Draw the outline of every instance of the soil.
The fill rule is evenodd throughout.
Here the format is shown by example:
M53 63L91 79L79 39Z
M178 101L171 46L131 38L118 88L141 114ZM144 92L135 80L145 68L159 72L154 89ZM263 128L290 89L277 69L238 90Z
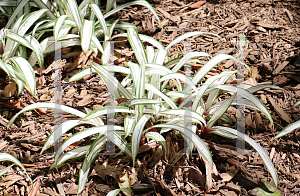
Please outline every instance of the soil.
M221 53L237 56L237 43L241 32L246 38L244 49L244 62L252 68L253 73L246 72L245 87L261 84L272 84L280 86L287 91L267 89L255 93L267 107L274 121L274 127L262 113L249 109L245 110L245 132L267 151L278 173L279 183L278 189L282 195L300 195L300 177L299 132L295 131L280 139L273 141L274 136L292 122L299 120L299 107L292 107L300 97L300 57L299 53L300 47L299 31L300 17L300 6L296 0L268 0L206 1L201 5L195 1L170 0L162 1L150 1L162 22L164 30L163 34L157 21L149 10L141 6L134 6L123 10L110 19L119 17L121 21L130 22L138 27L138 32L155 38L166 46L179 35L193 31L200 31L218 34L221 39L211 35L205 35L193 37L172 47L169 51L202 51L214 56ZM205 167L206 163L199 155L183 156L183 139L175 132L170 132L165 135L168 148L165 162L161 147L154 142L148 142L141 146L137 158L137 163L133 169L131 158L124 155L99 154L93 165L85 188L82 195L106 195L109 191L119 188L118 184L129 175L134 195L250 195L266 181L272 185L272 180L262 160L252 148L246 145L245 154L237 154L235 147L236 141L222 138L213 134L208 134L202 139L210 148L216 168L211 171ZM19 117L12 128L6 129L7 121L25 106L37 102L55 102L53 53L45 57L45 69L36 68L37 92L33 97L25 89L19 97L15 96L17 87L6 77L0 77L0 152L10 153L21 161L38 189L37 195L76 195L79 175L78 171L84 158L68 161L56 170L49 170L53 161L54 147L50 148L44 154L39 153L54 126L54 111L44 109L27 112ZM80 47L62 49L63 68L62 79L62 104L84 111L84 107L96 109L107 105L107 90L105 85L99 85L100 79L97 75L82 80L75 84L69 84L68 79L77 72L89 66L92 61L101 63L100 57L89 53L87 57L82 54ZM0 182L3 191L0 195L27 195L30 188L30 183L22 171L17 167L13 167ZM124 65L124 62L135 60L128 41L115 42L115 64ZM225 70L236 70L236 63L232 59L221 63L204 77L208 78ZM234 123L226 126L235 127L235 107L229 107L228 114ZM78 126L63 136L63 140L87 127ZM72 144L69 149L82 145L92 144L88 138L78 143ZM77 119L71 115L63 113L62 120ZM192 70L193 75L199 68L195 63ZM1 17L0 25L4 25L7 18ZM170 58L176 58L180 54L172 54ZM221 119L218 124L227 125ZM126 1L116 0L119 5ZM212 173L212 178L208 177L207 173ZM224 94L218 101L226 98ZM9 162L1 163L7 167ZM122 74L116 77L123 78Z

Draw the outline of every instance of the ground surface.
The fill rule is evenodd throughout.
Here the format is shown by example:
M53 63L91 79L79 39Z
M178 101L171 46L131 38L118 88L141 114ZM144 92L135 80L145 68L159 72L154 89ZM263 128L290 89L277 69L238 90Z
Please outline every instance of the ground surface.
M290 98L287 92L279 90L266 90L255 93L268 108L274 120L273 130L269 127L270 123L262 114L249 109L245 111L246 132L268 152L278 172L279 180L279 189L283 195L300 195L300 176L299 133L295 132L277 141L272 141L273 136L290 123L299 120L299 108L292 108L293 104L300 98L299 71L300 62L299 49L300 45L299 38L300 6L293 0L262 0L207 2L198 8L190 8L194 1L168 0L168 1L151 1L164 25L165 34L161 34L160 28L155 18L148 10L138 6L123 10L118 16L124 21L133 23L137 26L140 33L152 36L166 45L179 35L186 32L195 31L211 32L222 36L222 40L209 36L199 36L190 40L191 51L204 51L214 56L219 53L224 53L236 56L236 43L239 33L243 33L247 40L244 50L245 63L252 67L253 75L245 77L246 85L253 85L266 83L278 85L289 91L294 98ZM133 182L137 182L132 188L136 195L249 195L251 190L261 186L261 182L272 181L259 156L252 148L248 147L245 155L236 155L235 148L235 141L227 140L211 135L203 139L210 147L219 174L207 181L205 166L197 155L189 159L181 155L183 144L175 132L166 135L167 144L169 149L167 155L168 163L159 161L162 157L161 150L153 143L148 144L141 147L138 157L140 164L133 169L131 159L124 156L115 156L99 155L96 160L85 189L82 195L105 195L111 190L118 188L117 178L125 168ZM46 58L46 69L37 75L38 83L36 96L32 97L26 91L19 97L9 97L9 91L14 95L15 90L13 86L7 86L10 81L5 77L0 78L1 100L0 123L0 152L7 152L18 158L26 167L30 175L39 189L37 195L72 195L76 193L78 181L78 172L82 159L67 162L57 170L48 171L53 159L53 147L43 154L38 154L54 126L53 111L36 111L28 112L15 122L16 126L8 130L4 129L8 120L21 108L34 102L54 102L53 67L51 67L53 56L49 55ZM96 109L107 104L107 95L105 86L66 85L63 89L62 100L64 104L82 110L84 106ZM87 58L81 55L80 48L63 49L64 69L62 82L68 82L68 78L81 69L89 66L90 61L100 61L91 55ZM1 195L26 195L29 184L23 173L14 167L0 183L5 190ZM129 48L128 42L115 43L116 64L121 64L133 58L133 53ZM223 62L205 77L217 74L224 70L236 70L234 61ZM88 83L99 83L99 78L96 76L80 82ZM181 43L170 51L176 50L185 51L187 46ZM80 126L64 136L64 139L85 127ZM235 120L235 109L231 107L227 113ZM64 114L63 120L75 118ZM88 139L80 144L89 144ZM193 72L197 71L197 67L193 67ZM176 58L175 54L170 58ZM80 143L72 145L76 147Z

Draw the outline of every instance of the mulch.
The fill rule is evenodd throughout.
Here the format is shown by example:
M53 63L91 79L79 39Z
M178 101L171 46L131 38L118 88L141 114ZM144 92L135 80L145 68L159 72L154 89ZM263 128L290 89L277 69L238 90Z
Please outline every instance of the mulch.
M208 1L201 5L191 1L172 0L162 1L152 0L152 4L161 20L164 28L163 35L157 21L149 10L140 6L136 6L122 10L116 17L120 17L122 21L129 22L137 26L139 32L154 37L166 46L181 34L193 31L211 32L219 35L221 39L211 35L205 35L189 38L171 48L169 52L178 51L203 51L213 56L223 53L237 57L237 45L239 33L243 34L247 40L244 49L244 62L253 69L252 76L248 72L245 78L245 86L261 84L272 84L280 86L291 93L292 97L285 91L267 89L256 93L270 112L274 121L274 126L260 113L250 109L245 109L245 132L263 147L268 153L278 173L279 181L279 189L283 195L300 195L300 177L299 132L296 131L276 141L271 139L290 123L299 120L299 108L292 107L295 102L300 99L300 58L299 54L300 44L299 36L300 6L296 0L266 0ZM211 151L216 168L211 171L205 167L206 162L197 155L193 155L188 159L183 153L183 140L175 131L164 135L168 145L167 162L163 160L162 149L154 142L147 143L140 147L136 165L132 168L132 160L124 155L98 155L90 172L88 181L82 195L105 195L110 191L119 187L118 183L130 180L135 195L251 195L251 190L262 186L262 182L272 180L258 153L248 146L244 155L236 153L234 140L229 140L211 134L203 138ZM38 102L55 102L54 72L55 66L53 62L54 55L45 56L45 69L41 70L37 69L37 94L31 97L26 89L16 98L16 87L8 78L0 77L0 136L0 152L10 153L23 163L38 189L37 195L76 195L79 173L78 172L83 159L69 161L57 169L48 171L53 160L53 147L40 155L40 151L54 125L53 110L40 110L27 112L15 121L15 125L9 129L5 128L9 119L26 105ZM63 65L62 82L66 84L62 88L62 103L84 111L84 107L95 109L107 105L108 92L105 85L101 85L100 78L95 75L83 79L76 84L69 85L68 79L79 70L89 67L91 62L101 62L100 58L91 52L86 56L82 55L79 46L62 50ZM19 168L13 167L0 182L3 191L0 195L27 195L30 188L30 182ZM115 42L115 64L124 65L124 62L134 60L133 52L128 42ZM225 70L236 70L235 60L228 60L221 63L204 77L208 78ZM229 126L234 127L236 120L234 107L229 107L228 114L234 123ZM63 136L63 140L86 127L79 126ZM79 145L90 144L89 138L71 146L73 148ZM62 120L75 119L73 115L63 114ZM192 64L192 75L200 68L198 64ZM212 180L207 180L206 173L212 173ZM176 58L179 54L174 53L169 58ZM10 162L2 162L6 167ZM220 125L227 124L219 120ZM1 25L5 19L1 18ZM122 74L116 77L123 78Z

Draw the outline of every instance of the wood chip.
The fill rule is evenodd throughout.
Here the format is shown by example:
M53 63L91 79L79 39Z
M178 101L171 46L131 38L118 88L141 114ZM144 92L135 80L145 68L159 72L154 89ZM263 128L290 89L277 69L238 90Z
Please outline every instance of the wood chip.
M282 108L281 109L280 105L276 104L276 103L273 98L269 95L267 95L267 97L270 102L277 113L282 119L289 123L293 122L292 121L291 119L286 112L284 112Z
M282 71L286 66L287 65L289 64L289 61L285 61L283 62L273 71L273 75L276 75Z

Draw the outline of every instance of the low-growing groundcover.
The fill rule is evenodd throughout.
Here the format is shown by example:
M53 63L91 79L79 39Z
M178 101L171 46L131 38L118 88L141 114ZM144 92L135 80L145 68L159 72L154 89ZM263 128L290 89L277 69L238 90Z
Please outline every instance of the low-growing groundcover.
M132 165L139 166L141 160L138 154L139 149L143 147L144 142L152 143L154 139L160 145L157 149L161 148L166 155L170 151L167 140L169 133L175 134L181 141L182 137L188 144L186 153L196 152L196 148L200 152L202 160L205 164L206 172L206 184L199 185L204 191L209 189L210 168L215 171L211 172L218 176L212 163L210 152L201 138L204 133L216 133L233 139L237 136L245 139L259 152L275 182L275 188L266 183L267 189L264 194L273 194L278 194L276 178L276 173L268 156L261 147L249 137L241 135L233 129L214 125L219 119L230 120L224 113L233 102L235 96L234 92L239 91L235 88L224 84L235 72L226 71L219 75L203 81L203 87L196 86L197 81L188 82L185 76L177 73L184 59L186 60L203 55L208 57L209 55L201 52L185 54L183 58L166 64L160 61L166 56L164 49L157 43L149 38L136 34L133 29L129 29L127 36L138 60L138 63L129 62L123 67L92 64L92 69L82 71L76 77L96 72L108 85L112 85L119 100L125 99L120 105L112 108L106 107L92 111L86 107L85 113L75 109L46 103L39 103L29 106L25 110L44 107L56 108L60 107L65 111L75 114L81 119L77 120L69 120L61 125L65 133L71 128L78 125L88 124L92 126L73 135L69 134L64 144L56 153L51 169L71 162L63 163L68 159L81 157L85 154L85 159L78 159L82 164L79 173L78 192L82 191L95 158L99 162L98 152L105 148L105 141L112 140L116 145L120 149L132 159ZM270 85L266 85L242 91L243 96L248 98L246 104L249 108L259 110L272 122L271 116L264 106L252 93L267 88L279 88ZM106 132L110 127L106 125L101 116L105 115L112 111L120 122L114 128L112 138ZM122 184L121 181L126 181L126 174L117 177L119 189L110 192L111 196L120 191L127 195L132 191L126 183ZM87 142L68 152L64 152L64 148L71 146L76 141L80 142L82 138L89 135L95 135L91 139L92 143ZM62 135L55 136L55 131L50 134L42 150L44 153L60 136L67 137ZM129 76L119 83L109 72L112 70ZM200 79L218 62L214 62L200 70L196 78ZM220 90L229 91L225 100L215 103L214 100L219 96ZM146 39L162 52L157 51L150 47L144 48L143 44L138 41ZM180 97L193 102L191 110L187 109L184 101ZM217 55L210 60L232 58L228 55ZM184 127L186 117L192 121L191 129ZM185 81L190 91L183 92L181 81ZM147 85L143 86L143 81L148 82L153 86ZM241 104L241 99L235 104ZM172 83L176 87L170 88ZM151 121L150 126L145 124ZM163 160L165 155L159 157ZM168 69L162 68L163 64ZM161 166L158 161L157 167ZM293 130L289 129L288 133Z
M235 58L229 55L221 54L211 58L209 54L202 52L189 52L175 61L165 62L161 60L166 58L170 47L185 38L206 33L201 32L191 32L178 37L165 48L157 41L147 36L139 35L134 28L128 28L126 36L133 50L138 63L129 62L125 63L126 67L110 65L101 65L92 62L91 67L83 70L70 78L70 82L80 79L89 74L97 73L113 93L116 100L125 99L119 106L106 106L95 110L85 109L86 113L70 107L51 103L38 103L27 106L13 117L8 124L8 129L20 113L40 108L58 109L80 117L80 120L69 120L56 127L49 136L42 150L44 152L66 133L76 126L84 124L92 125L92 127L83 130L67 138L55 153L51 169L57 168L69 159L77 159L86 156L79 171L78 188L78 194L83 191L93 164L99 152L103 151L105 145L108 141L112 142L123 152L132 159L132 164L134 168L139 161L137 156L144 137L155 141L162 146L165 159L168 149L165 137L166 133L173 130L178 131L187 144L185 152L188 158L195 148L203 160L207 171L205 188L208 192L212 187L211 180L212 170L215 175L219 175L213 162L212 156L208 147L198 135L198 125L203 134L211 132L232 139L239 138L250 144L259 154L271 175L276 188L278 184L277 172L265 150L251 138L231 128L222 126L213 126L220 118L227 119L225 114L229 106L233 104L240 104L240 101L233 102L236 97L245 97L247 107L261 111L272 123L273 121L268 111L258 98L251 93L268 87L280 89L279 87L268 85L260 85L247 90L225 84L237 71L225 71L206 80L200 87L196 85L201 81L207 73L221 61ZM184 75L176 72L189 60L197 60L198 56L210 58L196 74L191 81ZM124 122L112 126L105 123L100 116L114 114L120 116L119 121ZM69 146L90 136L94 136L91 140L92 144L87 146L79 146L64 153ZM231 92L230 97L222 102L214 103L221 90ZM121 191L126 195L131 193L131 186L119 183L120 189L109 192L112 194ZM110 71L119 72L127 75L120 83ZM141 38L160 48L156 52L152 46L148 46L145 51ZM193 103L191 108L186 108L185 101L178 102L178 98L185 98ZM175 83L174 87L168 87L169 80ZM185 127L187 117L192 126ZM184 81L188 87L182 92L184 84L179 81ZM155 125L145 127L148 122ZM209 96L205 102L204 95Z

